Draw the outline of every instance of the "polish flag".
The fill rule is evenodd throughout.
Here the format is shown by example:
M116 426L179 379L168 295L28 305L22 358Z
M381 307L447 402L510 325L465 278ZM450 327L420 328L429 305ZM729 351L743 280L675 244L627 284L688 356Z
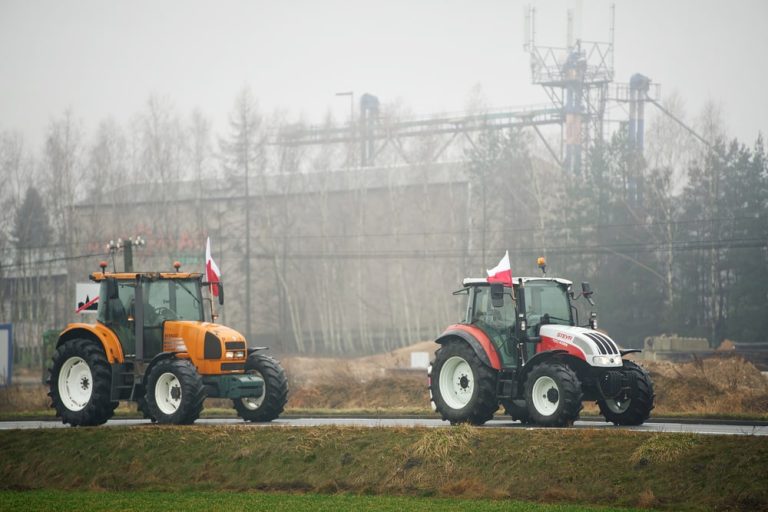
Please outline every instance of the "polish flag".
M506 251L504 256L495 268L487 270L488 276L487 281L490 283L500 283L510 287L513 286L511 268L508 251Z
M210 237L208 237L206 247L206 275L208 283L216 283L220 282L221 272L211 256ZM213 296L219 296L219 290L218 286L214 284L210 286Z

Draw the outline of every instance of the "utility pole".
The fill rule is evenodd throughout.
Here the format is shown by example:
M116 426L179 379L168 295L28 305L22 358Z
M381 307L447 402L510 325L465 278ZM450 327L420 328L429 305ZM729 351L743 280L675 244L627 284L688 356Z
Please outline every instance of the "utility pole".
M113 263L113 271L117 271L115 261L115 254L120 251L123 251L124 272L133 272L133 248L143 246L147 243L142 237L136 236L135 238L131 237L124 241L122 238L118 238L117 242L111 239L107 246L107 251L111 254Z

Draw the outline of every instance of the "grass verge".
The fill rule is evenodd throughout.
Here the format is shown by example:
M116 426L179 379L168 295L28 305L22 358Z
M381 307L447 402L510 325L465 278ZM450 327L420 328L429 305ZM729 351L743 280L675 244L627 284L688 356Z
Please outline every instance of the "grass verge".
M166 427L149 426L6 431L0 432L0 489L11 490L55 489L70 490L205 492L210 491L282 491L328 494L396 495L496 499L553 503L690 510L715 509L746 510L768 510L768 437L703 436L622 431L562 430L507 430L460 427L450 429L325 427L302 428L230 426Z

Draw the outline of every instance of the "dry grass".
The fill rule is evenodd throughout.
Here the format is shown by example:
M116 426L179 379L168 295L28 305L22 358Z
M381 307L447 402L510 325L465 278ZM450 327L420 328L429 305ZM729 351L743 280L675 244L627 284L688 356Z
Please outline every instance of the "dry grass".
M754 365L739 357L698 359L689 363L677 364L666 362L643 362L653 378L656 394L656 409L654 413L658 415L668 414L717 415L768 415L768 381Z

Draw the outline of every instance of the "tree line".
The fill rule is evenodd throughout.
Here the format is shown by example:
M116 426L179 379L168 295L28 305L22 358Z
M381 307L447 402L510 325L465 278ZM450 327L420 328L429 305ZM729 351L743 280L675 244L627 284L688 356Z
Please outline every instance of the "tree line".
M701 145L666 117L658 116L648 127L647 146L642 154L629 147L623 125L589 150L583 170L570 176L555 166L527 129L485 130L459 154L462 185L430 183L440 165L425 158L440 141L415 139L405 148L411 165L388 169L385 193L373 192L350 163L355 146L283 147L270 144L270 134L295 126L281 113L265 115L248 88L237 96L224 133L214 133L210 119L197 110L183 116L167 98L150 97L143 109L127 125L108 119L100 123L89 138L71 111L50 122L42 148L27 148L22 137L11 132L0 133L0 167L6 185L0 189L0 280L33 275L11 291L5 285L0 319L32 324L25 336L37 340L45 328L59 327L67 315L53 315L47 295L74 297L74 275L55 287L45 284L54 271L34 272L36 261L65 261L68 274L82 274L91 267L79 258L93 259L110 237L131 235L118 228L130 216L123 205L139 189L155 189L165 207L145 212L162 247L157 261L174 260L189 243L180 241L190 232L200 237L217 229L227 230L223 270L245 276L249 292L231 291L227 320L253 336L265 330L276 331L284 351L345 353L378 351L418 341L459 316L460 309L449 295L463 276L480 276L509 248L515 275L537 274L536 256L547 256L550 275L593 282L602 326L626 346L641 346L644 337L664 333L706 337L714 347L726 338L741 342L766 341L768 264L768 173L762 136L748 144L727 137L717 108L708 105L693 123L711 145ZM247 196L234 220L224 203L212 206L206 195L216 180L231 183ZM44 297L22 317L9 305L20 297ZM339 168L349 171L342 205L331 182ZM82 222L82 203L102 205L89 222ZM672 96L665 105L684 118L680 98ZM192 196L194 207L189 211L178 205ZM384 153L377 164L393 165ZM407 177L408 186L399 185L396 176ZM371 261L377 251L388 259ZM266 283L274 293L259 293ZM310 268L311 282L301 268Z

